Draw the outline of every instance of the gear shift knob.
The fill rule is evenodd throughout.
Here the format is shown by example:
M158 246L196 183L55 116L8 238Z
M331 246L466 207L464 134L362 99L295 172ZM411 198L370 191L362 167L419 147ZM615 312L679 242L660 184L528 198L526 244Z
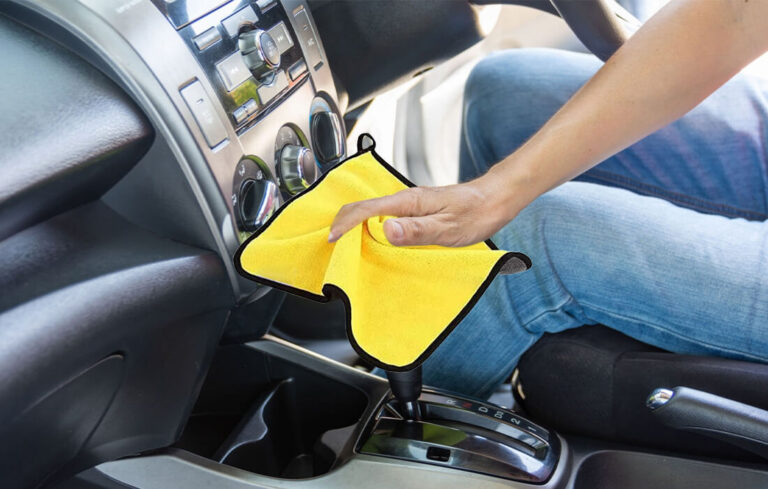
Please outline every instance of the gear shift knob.
M402 409L406 419L416 420L420 420L421 414L418 400L421 394L422 388L422 374L421 365L411 370L399 372L391 371L387 371L386 373L392 392Z

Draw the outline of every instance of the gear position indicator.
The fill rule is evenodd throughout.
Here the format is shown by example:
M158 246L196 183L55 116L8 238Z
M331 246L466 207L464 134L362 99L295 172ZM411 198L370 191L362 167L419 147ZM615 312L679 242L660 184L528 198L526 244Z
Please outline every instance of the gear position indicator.
M483 404L479 402L466 400L457 401L456 399L448 398L438 395L429 393L425 393L422 398L426 402L431 402L461 407L463 409L473 411L498 421L502 421L534 436L541 439L544 442L549 442L549 432L545 429L507 410L500 410L496 407Z

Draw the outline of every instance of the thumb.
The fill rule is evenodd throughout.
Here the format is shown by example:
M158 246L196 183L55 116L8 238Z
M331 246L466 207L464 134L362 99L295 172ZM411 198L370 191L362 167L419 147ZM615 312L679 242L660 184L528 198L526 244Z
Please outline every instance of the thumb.
M429 215L422 217L410 217L392 218L385 221L383 226L385 235L390 243L397 246L410 246L436 244L440 231L439 223Z

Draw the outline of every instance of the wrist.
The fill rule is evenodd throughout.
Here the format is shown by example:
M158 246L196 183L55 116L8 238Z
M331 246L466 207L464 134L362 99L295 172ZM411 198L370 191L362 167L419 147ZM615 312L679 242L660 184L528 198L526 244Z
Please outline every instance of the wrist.
M529 176L520 172L510 172L500 164L491 168L486 174L471 182L477 187L484 197L489 212L504 222L511 221L524 208L538 196L533 192L534 185Z

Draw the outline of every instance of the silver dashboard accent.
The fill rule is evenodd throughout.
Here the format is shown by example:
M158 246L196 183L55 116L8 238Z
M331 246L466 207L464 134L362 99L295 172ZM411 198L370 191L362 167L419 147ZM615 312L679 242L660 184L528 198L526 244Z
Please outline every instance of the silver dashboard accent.
M301 146L291 145L287 145L282 148L279 159L279 175L284 188L289 194L296 194L306 189L316 180L318 171L315 161L315 157L310 149Z
M206 93L201 83L197 79L194 82L182 88L180 92L202 132L207 142L209 147L214 147L221 143L227 139L227 132L225 127L215 110L210 97Z
M258 230L275 212L279 198L279 191L276 185L272 181L266 180L250 180L245 182L242 191L241 189L243 211L247 213L242 216L247 230L252 231Z
M270 34L265 31L257 29L240 34L238 41L239 53L242 57L244 63L254 76L257 78L279 67L281 53L276 43Z
M342 159L346 152L345 130L341 119L337 114L336 109L330 104L325 95L321 93L316 96L312 103L310 111L310 138L319 163L325 168L329 167Z
M292 81L294 80L307 71L307 67L306 62L301 58L288 68L289 75Z
M323 58L314 28L313 28L306 10L307 9L303 8L294 12L294 16L297 26L297 34L302 45L306 57L308 61L309 66L316 70L320 68Z
M212 27L207 30L193 38L193 41L198 49L202 51L212 45L221 40L221 36L217 28Z
M367 438L363 438L358 451L366 454L444 466L534 484L541 484L550 479L558 464L561 449L558 438L545 429L512 412L491 404L437 392L425 391L418 401L421 419L410 419L396 400L391 400L382 407L371 427Z
M288 87L288 81L285 72L281 70L275 73L270 83L263 83L257 90L260 100L265 103L271 100Z

